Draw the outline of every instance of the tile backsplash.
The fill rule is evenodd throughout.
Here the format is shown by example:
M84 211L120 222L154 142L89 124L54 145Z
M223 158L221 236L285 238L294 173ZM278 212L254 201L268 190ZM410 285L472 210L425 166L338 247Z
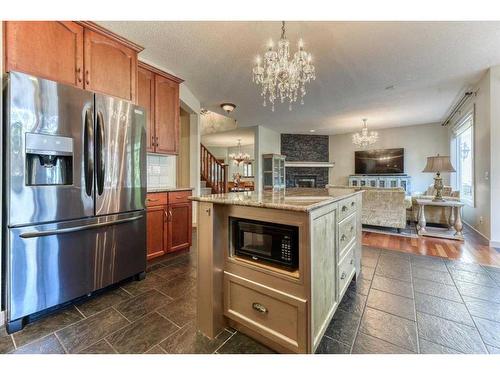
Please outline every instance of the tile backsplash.
M153 188L176 187L176 156L161 155L151 154L147 154L147 188Z

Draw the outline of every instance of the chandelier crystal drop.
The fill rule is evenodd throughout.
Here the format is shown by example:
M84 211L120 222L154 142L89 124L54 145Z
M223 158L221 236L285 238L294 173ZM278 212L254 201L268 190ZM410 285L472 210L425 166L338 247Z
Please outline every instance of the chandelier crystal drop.
M238 166L242 164L244 164L250 162L250 155L246 153L243 153L241 149L241 139L238 139L238 152L229 154L229 158L233 159L233 164Z
M363 127L361 131L362 132L355 133L352 138L352 140L353 144L359 147L366 147L373 144L377 142L378 138L378 133L374 131L369 132L367 126L367 119L363 119Z
M274 45L272 39L263 59L259 55L253 70L253 82L262 86L261 95L264 97L263 106L266 106L269 101L273 112L275 107L275 100L279 98L282 104L287 99L289 103L289 110L292 110L292 103L296 102L300 95L300 103L305 104L303 99L306 94L305 84L316 79L314 65L313 67L311 54L306 52L301 38L298 42L298 49L290 60L290 43L285 34L285 23L283 20L281 37L278 43L277 50L272 49Z

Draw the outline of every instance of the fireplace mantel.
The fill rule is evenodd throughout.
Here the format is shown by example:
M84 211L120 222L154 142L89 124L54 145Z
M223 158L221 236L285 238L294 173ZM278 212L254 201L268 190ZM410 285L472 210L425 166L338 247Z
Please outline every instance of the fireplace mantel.
M285 167L303 167L307 168L316 167L333 168L335 164L334 162L317 162L297 161L285 161Z

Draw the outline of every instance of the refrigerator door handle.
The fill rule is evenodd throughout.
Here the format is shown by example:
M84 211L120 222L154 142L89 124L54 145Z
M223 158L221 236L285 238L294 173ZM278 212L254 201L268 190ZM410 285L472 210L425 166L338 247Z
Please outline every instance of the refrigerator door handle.
M139 214L139 216L107 222L92 224L67 228L44 231L25 232L20 234L19 237L24 238L31 238L62 234L70 233L92 229L104 227L114 225L132 222L140 219L144 216Z
M85 187L86 193L89 197L92 196L93 185L94 163L93 140L94 136L93 125L93 112L91 108L87 108L85 115L84 140L84 173Z
M97 181L97 189L98 195L102 195L104 188L105 166L104 155L104 151L103 149L105 140L104 139L104 121L102 112L99 111L97 114L97 126L96 149L96 153L97 175L96 177Z

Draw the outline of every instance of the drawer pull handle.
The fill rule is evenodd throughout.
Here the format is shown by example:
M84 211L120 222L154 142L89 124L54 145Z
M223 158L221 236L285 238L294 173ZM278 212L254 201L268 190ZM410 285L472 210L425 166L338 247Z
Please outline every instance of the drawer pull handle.
M342 212L344 212L348 210L348 207L344 205L343 207L342 205Z
M344 271L341 276L341 280L345 279L347 275L346 274Z
M145 199L149 202L155 202L160 200L158 199L146 198L148 199Z
M252 304L252 308L258 312L264 314L268 312L268 309L260 303L255 302Z

